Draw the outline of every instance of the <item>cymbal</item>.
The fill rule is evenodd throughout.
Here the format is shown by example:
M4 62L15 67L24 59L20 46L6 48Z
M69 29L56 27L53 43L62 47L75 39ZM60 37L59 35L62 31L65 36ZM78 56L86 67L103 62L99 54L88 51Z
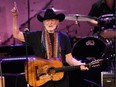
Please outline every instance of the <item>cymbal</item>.
M58 9L52 8L54 12L64 12L66 10Z
M51 9L55 12L64 12L65 10L60 9L56 9L52 7ZM46 10L41 10L44 12L47 10L45 9Z
M92 20L92 18L88 16L79 14L68 14L70 15L66 15L65 20L78 21L88 21Z

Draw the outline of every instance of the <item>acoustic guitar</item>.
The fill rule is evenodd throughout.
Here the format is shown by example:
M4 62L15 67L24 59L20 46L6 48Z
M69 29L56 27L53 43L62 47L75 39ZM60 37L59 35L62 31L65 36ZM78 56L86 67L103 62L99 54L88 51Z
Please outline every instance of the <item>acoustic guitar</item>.
M31 57L29 58L28 59L28 64L26 61L25 68L25 74L26 80L29 84L31 86L38 87L36 86L41 86L49 81L57 81L62 79L64 75L64 71L68 71L73 70L80 69L80 68L79 64L78 66L63 66L63 63L58 59L60 58L55 58L48 60L40 58L37 58ZM92 67L96 67L101 65L101 63L102 59L98 59L98 60L93 61L85 65L90 68Z

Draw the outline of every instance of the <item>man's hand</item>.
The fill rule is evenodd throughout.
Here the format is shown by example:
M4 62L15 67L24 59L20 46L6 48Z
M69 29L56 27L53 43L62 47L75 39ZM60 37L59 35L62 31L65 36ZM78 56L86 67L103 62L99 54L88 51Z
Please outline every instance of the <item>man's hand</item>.
M18 16L18 11L16 2L14 2L14 6L12 10L11 11L13 16Z
M81 65L80 68L82 70L89 70L89 68L83 65Z

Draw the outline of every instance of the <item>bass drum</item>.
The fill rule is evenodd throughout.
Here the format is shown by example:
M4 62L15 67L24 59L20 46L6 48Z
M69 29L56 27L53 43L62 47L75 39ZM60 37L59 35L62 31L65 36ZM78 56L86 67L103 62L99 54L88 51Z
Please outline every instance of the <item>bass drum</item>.
M72 56L80 60L84 60L82 61L86 60L85 61L91 60L89 61L96 59L100 59L104 54L107 48L107 44L103 41L98 38L98 37L91 36L89 37L85 37L77 41L73 46L72 52Z

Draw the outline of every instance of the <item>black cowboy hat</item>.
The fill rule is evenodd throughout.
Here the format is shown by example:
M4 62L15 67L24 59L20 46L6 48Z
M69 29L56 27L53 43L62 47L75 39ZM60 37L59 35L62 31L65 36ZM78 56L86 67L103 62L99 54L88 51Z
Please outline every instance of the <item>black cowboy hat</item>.
M54 9L47 9L44 15L44 17L43 17L40 15L38 13L37 18L40 22L42 22L47 19L57 19L61 22L65 19L65 15L61 13L60 14L56 14L53 10Z

